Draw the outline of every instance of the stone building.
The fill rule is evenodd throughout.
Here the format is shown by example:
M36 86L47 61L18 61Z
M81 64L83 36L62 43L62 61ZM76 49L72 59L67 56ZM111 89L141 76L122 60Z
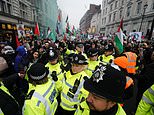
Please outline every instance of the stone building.
M102 0L102 12L101 14L102 18L101 18L102 20L100 32L103 33L107 34L116 32L118 27L120 23L120 21L123 17L124 22L123 26L124 26L123 30L126 31L127 34L129 34L129 32L135 31L139 31L143 32L143 35L147 35L146 34L149 28L150 29L154 15L154 0Z
M79 24L80 26L80 30L81 28L82 32L87 32L89 30L91 22L92 17L96 12L100 11L101 7L101 5L98 5L90 4L90 6L89 10L87 10L83 17L81 19Z
M0 0L0 42L3 41L13 40L15 45L15 38L17 34L17 29L16 25L19 24L23 24L25 28L24 27L25 31L34 30L34 29L36 22L38 22L40 29L41 33L43 32L45 35L47 32L47 28L50 27L50 28L55 30L58 13L58 9L57 0Z

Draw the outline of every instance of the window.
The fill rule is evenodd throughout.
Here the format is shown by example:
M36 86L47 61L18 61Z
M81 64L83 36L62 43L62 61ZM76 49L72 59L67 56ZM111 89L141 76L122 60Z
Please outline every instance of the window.
M109 16L109 22L111 22L111 13Z
M127 17L131 16L130 15L131 7L130 5L127 9Z
M104 14L107 14L107 7L106 9L106 13Z
M24 3L20 2L19 1L20 9L20 16L26 19L28 18L27 9L27 7Z
M103 9L103 17L105 14L105 9Z
M137 14L141 13L142 2L139 2L137 6L137 13L136 11Z
M104 8L106 5L106 0L104 0Z
M124 0L122 0L121 4L124 5Z
M111 4L110 9L111 12L112 10L113 4Z
M11 10L12 12L11 8L11 4L7 4L8 13L11 14Z
M116 13L116 11L113 15L113 21L115 21Z
M0 1L0 11L5 12L6 12L6 2L2 1Z
M102 18L102 24L103 26L103 21L104 21Z
M0 11L2 11L2 1L0 1Z
M122 18L122 14L123 10L120 10L120 15L119 13L120 20Z
M117 0L115 3L115 8L117 8L118 2Z
M104 19L104 24L106 24L106 16Z
M154 0L153 2L152 8L154 11Z

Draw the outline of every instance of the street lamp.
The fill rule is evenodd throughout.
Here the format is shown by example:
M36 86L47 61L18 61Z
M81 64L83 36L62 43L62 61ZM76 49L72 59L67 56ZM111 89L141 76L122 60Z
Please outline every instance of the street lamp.
M147 7L148 7L148 4L146 3L143 8L143 12L141 20L140 28L139 29L139 33L141 30L142 24L144 17L145 12Z

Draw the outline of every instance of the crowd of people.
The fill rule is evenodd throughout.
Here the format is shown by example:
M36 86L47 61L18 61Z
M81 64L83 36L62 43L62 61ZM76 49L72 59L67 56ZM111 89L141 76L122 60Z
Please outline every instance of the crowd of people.
M86 39L64 40L57 40L53 42L49 39L28 39L24 38L20 41L20 45L15 49L5 43L0 43L0 115L61 115L126 115L150 115L154 114L153 110L154 108L154 80L153 76L154 62L154 49L152 41L146 40L140 41L124 40L123 47L124 51L120 54L115 44L113 39L109 39L105 40L101 39Z

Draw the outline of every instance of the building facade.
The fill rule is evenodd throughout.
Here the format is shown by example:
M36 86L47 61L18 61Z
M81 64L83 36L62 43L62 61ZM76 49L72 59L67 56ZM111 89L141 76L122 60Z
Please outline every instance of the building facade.
M90 27L88 33L92 34L96 34L97 33L98 34L100 30L101 25L100 27L100 25L101 21L100 23L101 19L101 9L93 15L91 21Z
M135 31L139 31L143 32L143 35L147 35L146 34L149 28L150 29L154 15L154 0L102 0L102 10L101 17L102 21L101 26L101 30L100 28L101 33L107 34L111 33L111 34L116 32L118 27L120 23L120 19L121 21L122 17L124 22L123 27L124 25L123 30L127 32L126 33L128 36L129 32Z
M34 23L35 19L33 14L33 10L32 5L33 7L34 1L32 0L0 0L0 32L0 41L6 41L10 42L14 46L17 33L17 24L24 24L25 26L25 31L30 31L35 26Z
M47 34L47 30L49 26L51 30L55 30L56 26L57 19L58 15L58 9L57 0L34 0L35 4L35 8L36 14L35 12L36 16L35 15L36 20L34 21L38 22L40 28L40 32L44 34L44 38Z
M17 24L23 24L25 28L24 27L25 31L29 30L33 30L34 32L34 28L37 21L38 22L40 29L41 33L44 33L44 36L47 32L47 28L49 27L54 30L55 30L58 13L58 9L57 0L0 0L0 42L3 41L8 41L12 40L15 41L15 38L17 34Z
M87 10L83 17L81 19L79 24L80 28L79 26L80 30L82 30L82 32L86 32L89 31L90 27L91 21L92 18L95 13L101 10L101 5L98 5L90 4L90 6L89 10Z

